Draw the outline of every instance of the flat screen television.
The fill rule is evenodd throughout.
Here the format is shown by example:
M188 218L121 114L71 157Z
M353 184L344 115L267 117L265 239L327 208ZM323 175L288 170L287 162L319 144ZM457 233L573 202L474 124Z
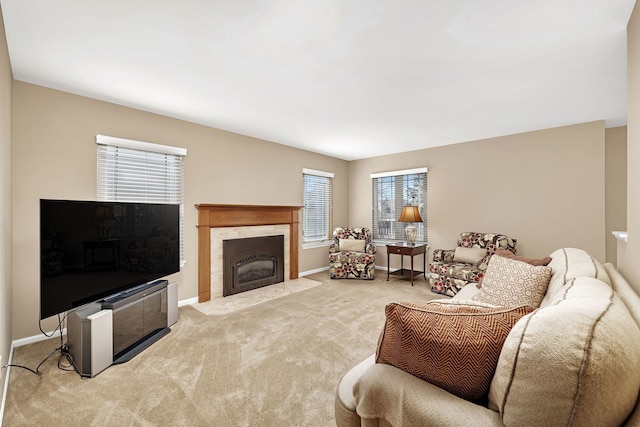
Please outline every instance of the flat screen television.
M171 204L61 200L40 199L40 319L44 319L155 280L180 271L180 247L179 204Z

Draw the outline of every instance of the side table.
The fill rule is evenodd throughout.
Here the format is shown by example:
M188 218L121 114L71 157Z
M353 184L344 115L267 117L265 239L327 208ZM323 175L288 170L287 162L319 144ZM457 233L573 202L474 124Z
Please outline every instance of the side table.
M421 274L426 278L427 263L426 259L426 255L428 247L428 244L417 244L411 245L404 242L399 242L386 245L387 249L387 267L388 269L387 282L390 275L398 275L403 277L408 276L411 280L412 287L414 283L414 277L418 276ZM392 272L390 270L390 254L396 254L401 256L401 268ZM414 255L423 254L423 261L424 271L414 270ZM411 257L411 270L404 270L403 261L405 255Z

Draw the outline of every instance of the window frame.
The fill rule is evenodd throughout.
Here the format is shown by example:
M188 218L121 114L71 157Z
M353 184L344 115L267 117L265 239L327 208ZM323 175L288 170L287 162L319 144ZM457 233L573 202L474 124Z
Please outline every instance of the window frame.
M375 243L384 244L405 241L404 230L406 226L398 222L402 206L418 206L423 223L413 223L418 229L418 236L415 243L428 244L427 221L427 178L428 170L427 166L419 168L375 173L370 174L372 190L372 235ZM380 184L385 184L392 187L389 191L394 203L389 207L392 211L388 218L380 218L378 206L380 198ZM412 198L418 197L418 200L409 201L409 197L406 186L409 179L416 180L410 176L423 174L419 194L413 194ZM391 223L388 227L383 228L390 230L386 236L380 233L380 221L387 221Z
M303 168L303 202L302 225L302 234L303 248L309 248L327 246L332 239L333 215L333 181L335 177L335 173L305 168ZM307 183L306 176L311 176L327 180L328 184L328 190L322 195L323 199L319 202L326 202L324 209L327 215L324 219L326 226L326 233L321 237L306 238L309 220L306 215L310 212L308 209L308 201L307 196L313 192L307 190Z
M182 268L186 262L184 255L184 160L188 151L184 148L158 144L103 135L96 135L97 152L96 150L97 166L96 179L97 201L109 201L163 203L175 203L180 205L180 262ZM107 163L112 163L108 158L114 154L107 152L114 149L121 152L114 156L128 156L132 160L136 151L141 153L135 157L143 158L154 157L156 161L162 156L171 161L165 161L164 171L171 171L162 177L166 190L158 192L164 197L154 197L144 194L144 191L129 197L118 197L117 185L110 186L106 181L107 174L115 175L118 159L113 160L114 164L112 169L106 171ZM145 172L144 177L149 179L149 175ZM135 164L142 167L142 162Z

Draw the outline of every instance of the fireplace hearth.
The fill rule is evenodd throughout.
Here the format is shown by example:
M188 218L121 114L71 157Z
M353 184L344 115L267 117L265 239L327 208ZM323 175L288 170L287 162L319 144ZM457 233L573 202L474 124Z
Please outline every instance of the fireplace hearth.
M269 236L223 240L223 296L228 296L277 283L284 282L284 235Z

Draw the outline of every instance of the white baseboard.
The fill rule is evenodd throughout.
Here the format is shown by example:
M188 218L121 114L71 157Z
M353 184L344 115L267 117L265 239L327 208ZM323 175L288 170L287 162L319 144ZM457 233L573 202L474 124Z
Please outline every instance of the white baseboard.
M15 340L12 341L12 348L18 347L38 342L50 339L50 338L59 337L59 333L54 331L47 332L47 335L42 334L34 335L36 336L27 337ZM66 327L62 331L62 335L66 335Z
M299 273L299 277L303 277L308 275L317 273L330 270L329 269L328 265L327 267L324 267Z
M6 362L7 368L5 374L5 378L2 399L0 406L0 427L3 423L5 406L8 388L8 384L11 368L12 359L14 350L14 347L12 343L10 350L9 355Z
M178 307L180 307L193 304L198 303L198 297L193 297L195 298L184 299L186 300L180 300L178 303Z

